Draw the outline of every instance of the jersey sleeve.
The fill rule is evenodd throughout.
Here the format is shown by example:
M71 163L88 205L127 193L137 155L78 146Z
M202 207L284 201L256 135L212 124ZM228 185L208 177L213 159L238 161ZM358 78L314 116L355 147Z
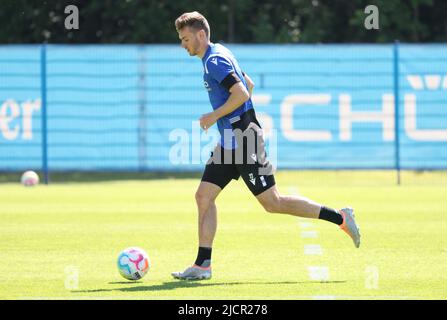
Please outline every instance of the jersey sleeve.
M221 82L230 74L235 72L234 68L230 61L229 62L227 58L220 56L212 56L207 60L206 65L206 72L219 83L223 83Z

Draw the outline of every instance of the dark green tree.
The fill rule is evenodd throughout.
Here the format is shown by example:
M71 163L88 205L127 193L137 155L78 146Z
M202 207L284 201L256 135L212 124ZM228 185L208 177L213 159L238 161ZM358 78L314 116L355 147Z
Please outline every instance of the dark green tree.
M398 38L401 42L447 42L447 1L443 0L223 0L82 0L48 0L44 1L18 0L0 0L0 43L7 43L178 43L178 37L174 27L174 20L183 12L196 10L204 14L210 22L213 41L245 43L323 43L390 42ZM67 5L75 5L79 8L80 22L80 30L67 30L64 26L66 15L63 11ZM365 7L372 4L379 8L379 30L368 30L364 27Z

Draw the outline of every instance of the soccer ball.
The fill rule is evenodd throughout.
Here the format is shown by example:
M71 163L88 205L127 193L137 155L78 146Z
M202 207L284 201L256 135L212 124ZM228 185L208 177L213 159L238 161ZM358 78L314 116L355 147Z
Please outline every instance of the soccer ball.
M150 262L148 256L146 252L140 248L136 247L125 248L118 256L117 264L119 272L125 279L130 280L136 280L140 279L144 277L148 271L150 267Z
M23 173L21 177L21 183L25 186L34 186L38 184L39 182L39 176L33 171L27 171Z

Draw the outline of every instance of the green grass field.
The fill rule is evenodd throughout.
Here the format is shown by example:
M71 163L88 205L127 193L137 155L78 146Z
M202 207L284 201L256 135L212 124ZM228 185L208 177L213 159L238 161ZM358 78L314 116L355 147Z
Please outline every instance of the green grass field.
M367 172L361 171L309 171L305 172L281 172L277 174L277 184L283 193L298 193L331 207L354 206L363 239L360 249L356 249L349 238L334 225L326 222L265 213L241 181L233 181L217 200L219 225L213 252L213 279L206 281L183 282L172 279L169 272L181 270L194 262L197 249L197 225L194 195L199 179L165 179L62 183L26 188L17 183L8 182L0 184L0 299L332 299L447 299L447 172L403 173L403 186L396 186L394 172L378 171ZM145 278L136 282L125 281L118 273L115 262L120 251L129 246L140 246L148 252L152 266ZM324 281L310 277L309 267L325 267L329 271ZM319 245L323 252L319 255L305 254L306 245ZM302 237L304 231L314 231L315 238Z

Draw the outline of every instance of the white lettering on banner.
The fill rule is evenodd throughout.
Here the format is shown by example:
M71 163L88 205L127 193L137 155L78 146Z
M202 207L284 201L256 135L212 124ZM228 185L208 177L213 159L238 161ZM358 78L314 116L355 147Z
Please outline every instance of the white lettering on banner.
M286 97L281 105L281 127L284 135L288 140L295 141L328 141L332 140L331 132L324 130L298 130L293 128L293 114L294 108L298 105L328 105L331 99L331 95L327 94L297 94L295 95L290 95Z
M408 74L407 79L411 87L416 90L422 90L424 87L424 85L422 81L422 78L416 75L409 75Z
M441 83L441 76L439 75L427 75L423 78L425 78L425 82L426 86L429 90L434 90L438 89Z
M430 129L432 130L424 129L417 129L416 120L416 95L412 94L405 94L404 99L404 104L405 114L404 123L405 131L410 139L421 141L447 141L447 130L439 130Z
M419 75L407 75L407 80L412 89L417 90L422 90L426 88L430 90L447 89L447 75L442 76L442 75L431 74L423 76ZM424 85L425 82L425 87Z
M39 111L41 107L41 103L40 99L33 101L28 100L22 103L21 108L16 101L12 99L8 99L1 105L0 110L0 130L4 138L8 140L14 140L18 138L20 131L21 127L18 123L12 126L11 122L19 118L22 110L22 138L25 140L30 140L33 138L32 131L32 119L34 111Z
M340 94L339 99L339 114L340 118L339 127L340 131L339 136L341 141L348 141L352 139L352 122L382 122L383 125L382 134L384 141L393 141L395 137L394 126L394 96L390 94L384 94L382 97L382 111L359 111L353 112L351 109L351 96L347 94Z
M20 116L20 108L17 102L13 100L6 100L2 105L0 109L0 129L5 139L10 140L14 140L17 138L20 129L18 123L12 128L10 127L10 123ZM9 115L7 114L9 110Z
M271 101L271 95L269 94L254 94L252 98L252 101L255 106L262 105L268 105Z
M34 101L29 101L29 100L22 103L23 115L23 131L22 138L25 140L31 140L32 138L32 116L34 111L38 111L41 107L41 103L40 99L38 99Z

